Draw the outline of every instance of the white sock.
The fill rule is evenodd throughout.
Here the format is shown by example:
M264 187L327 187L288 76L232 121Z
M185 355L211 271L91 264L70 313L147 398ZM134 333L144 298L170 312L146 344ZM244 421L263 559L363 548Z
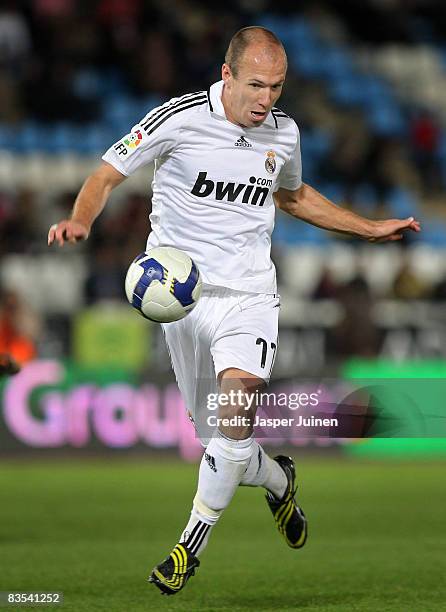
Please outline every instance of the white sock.
M182 534L180 540L196 557L205 549L211 530L223 511L229 504L249 464L252 455L253 439L234 440L218 435L208 445L200 463L198 489L193 503L193 507L188 524Z
M179 542L185 544L192 554L198 556L205 548L211 531L215 523L208 523L201 514L196 510L195 506L193 506L190 518L180 538Z
M225 510L231 500L249 463L251 458L254 441L251 437L243 440L232 440L219 434L211 440L202 458L199 471L198 496L205 506L215 511Z
M262 486L272 492L275 497L280 498L284 495L288 482L285 473L278 463L269 457L257 442L253 441L252 455L249 463L240 483L241 485L250 486Z

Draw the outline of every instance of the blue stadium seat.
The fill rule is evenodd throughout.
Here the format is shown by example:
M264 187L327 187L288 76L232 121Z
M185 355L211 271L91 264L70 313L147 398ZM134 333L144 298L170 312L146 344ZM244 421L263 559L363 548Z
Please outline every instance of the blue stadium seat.
M378 202L378 196L375 187L369 183L361 183L355 190L353 198L354 209L358 213L367 216L375 213Z
M260 25L274 32L280 38L289 54L298 49L313 47L318 47L320 43L319 38L314 27L309 20L301 17L291 18L268 14L263 14L258 21Z
M362 104L363 100L363 94L360 86L357 80L353 75L351 77L334 80L330 83L328 88L331 97L335 103L341 106L358 106Z
M325 57L324 66L325 78L329 81L337 81L340 79L346 79L354 77L356 69L350 56L344 49L335 47L328 47L322 50Z
M78 70L74 76L72 83L73 89L77 96L84 98L97 98L102 96L104 88L103 85L103 81L101 77L100 71L91 67L85 67Z
M326 77L327 70L326 61L326 56L323 48L311 47L296 48L289 51L289 57L290 63L294 69L300 73L304 77L312 79L322 79Z
M137 114L139 121L148 113L154 108L162 104L167 101L156 95L149 95L135 100L135 110Z
M352 72L349 74L345 73L342 78L334 79L329 82L329 91L334 101L341 105L357 105L363 107L367 112L383 106L394 107L395 112L398 112L398 105L394 100L390 88L379 79L368 75L364 75L358 72Z
M370 127L375 134L382 136L402 136L407 128L405 119L400 109L395 105L382 104L370 109L366 116Z
M399 187L395 187L390 193L387 198L387 203L392 217L404 219L410 216L421 217L421 213L419 205L413 194L407 189Z
M127 88L123 80L123 76L120 73L118 69L111 68L105 71L101 71L99 75L100 81L100 85L102 94L105 100L111 97L119 95L119 96L123 96L127 94Z
M14 151L14 146L13 142L14 138L14 134L9 125L0 124L0 150Z
M301 130L301 141L302 163L304 177L306 182L313 183L317 178L317 173L324 157L328 154L331 146L331 135L324 130Z
M330 150L332 142L332 135L325 130L319 129L310 130L301 130L301 149L305 154L313 156L319 160L326 155Z
M316 29L311 22L311 21L302 17L297 17L290 21L288 18L283 19L286 25L287 25L290 31L290 38L293 40L304 41L307 46L312 44L317 45L320 41Z
M319 163L315 156L310 153L304 150L302 153L302 167L303 179L305 183L313 184L317 179L318 172L319 168Z
M326 232L310 224L303 222L295 221L295 227L296 243L303 243L315 245L322 247L328 244L331 240L333 236Z
M77 135L76 128L71 124L67 122L59 122L53 124L47 128L47 136L45 140L45 152L52 154L59 154L75 150L76 146Z
M383 104L399 106L400 105L395 102L391 87L379 77L375 75L369 74L367 75L361 75L361 81L360 85L363 96L363 104L368 108L373 108L377 106L382 106Z
M275 227L273 234L273 240L274 244L278 244L286 246L291 246L303 243L324 246L330 242L329 234L318 228L309 224L292 218L282 213L277 213Z
M45 151L49 137L48 130L48 126L31 121L25 121L18 129L14 130L13 143L12 145L13 151L22 154L28 154L37 151Z
M424 242L436 248L446 249L446 225L443 220L437 219L439 220L433 220L423 221L422 226L422 230L415 238L417 242Z
M342 205L345 200L345 186L339 183L331 182L327 182L318 184L316 187L325 197L333 201L334 203Z
M112 144L119 138L120 134L113 134L112 132L106 125L99 122L95 122L82 127L82 135L76 139L75 151L81 155L95 155L102 154Z
M103 114L103 119L111 128L123 134L128 133L133 126L140 120L139 111L134 99L125 95L117 95L108 99L104 105Z

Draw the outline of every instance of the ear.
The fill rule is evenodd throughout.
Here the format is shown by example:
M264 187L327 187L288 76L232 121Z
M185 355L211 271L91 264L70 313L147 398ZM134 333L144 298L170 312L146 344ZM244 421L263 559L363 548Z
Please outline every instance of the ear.
M225 84L231 79L232 75L231 69L230 68L228 64L224 63L222 66L221 73L222 79L225 83Z

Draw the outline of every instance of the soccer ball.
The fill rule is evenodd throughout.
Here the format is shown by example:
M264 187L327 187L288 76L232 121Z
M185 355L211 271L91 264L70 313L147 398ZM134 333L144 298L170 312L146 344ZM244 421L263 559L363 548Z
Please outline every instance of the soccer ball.
M131 305L139 311L141 315L152 321L163 323L176 321L185 317L196 305L201 294L202 284L200 273L196 265L190 257L184 252L172 247L156 247L138 255L130 265L126 276L125 287L127 298Z

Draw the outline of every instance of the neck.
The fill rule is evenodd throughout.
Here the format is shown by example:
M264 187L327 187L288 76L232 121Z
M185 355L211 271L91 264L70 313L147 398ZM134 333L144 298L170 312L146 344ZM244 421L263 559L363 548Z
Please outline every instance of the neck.
M233 115L231 111L230 95L224 83L221 98L226 118L228 121L238 126L242 125L235 120Z

